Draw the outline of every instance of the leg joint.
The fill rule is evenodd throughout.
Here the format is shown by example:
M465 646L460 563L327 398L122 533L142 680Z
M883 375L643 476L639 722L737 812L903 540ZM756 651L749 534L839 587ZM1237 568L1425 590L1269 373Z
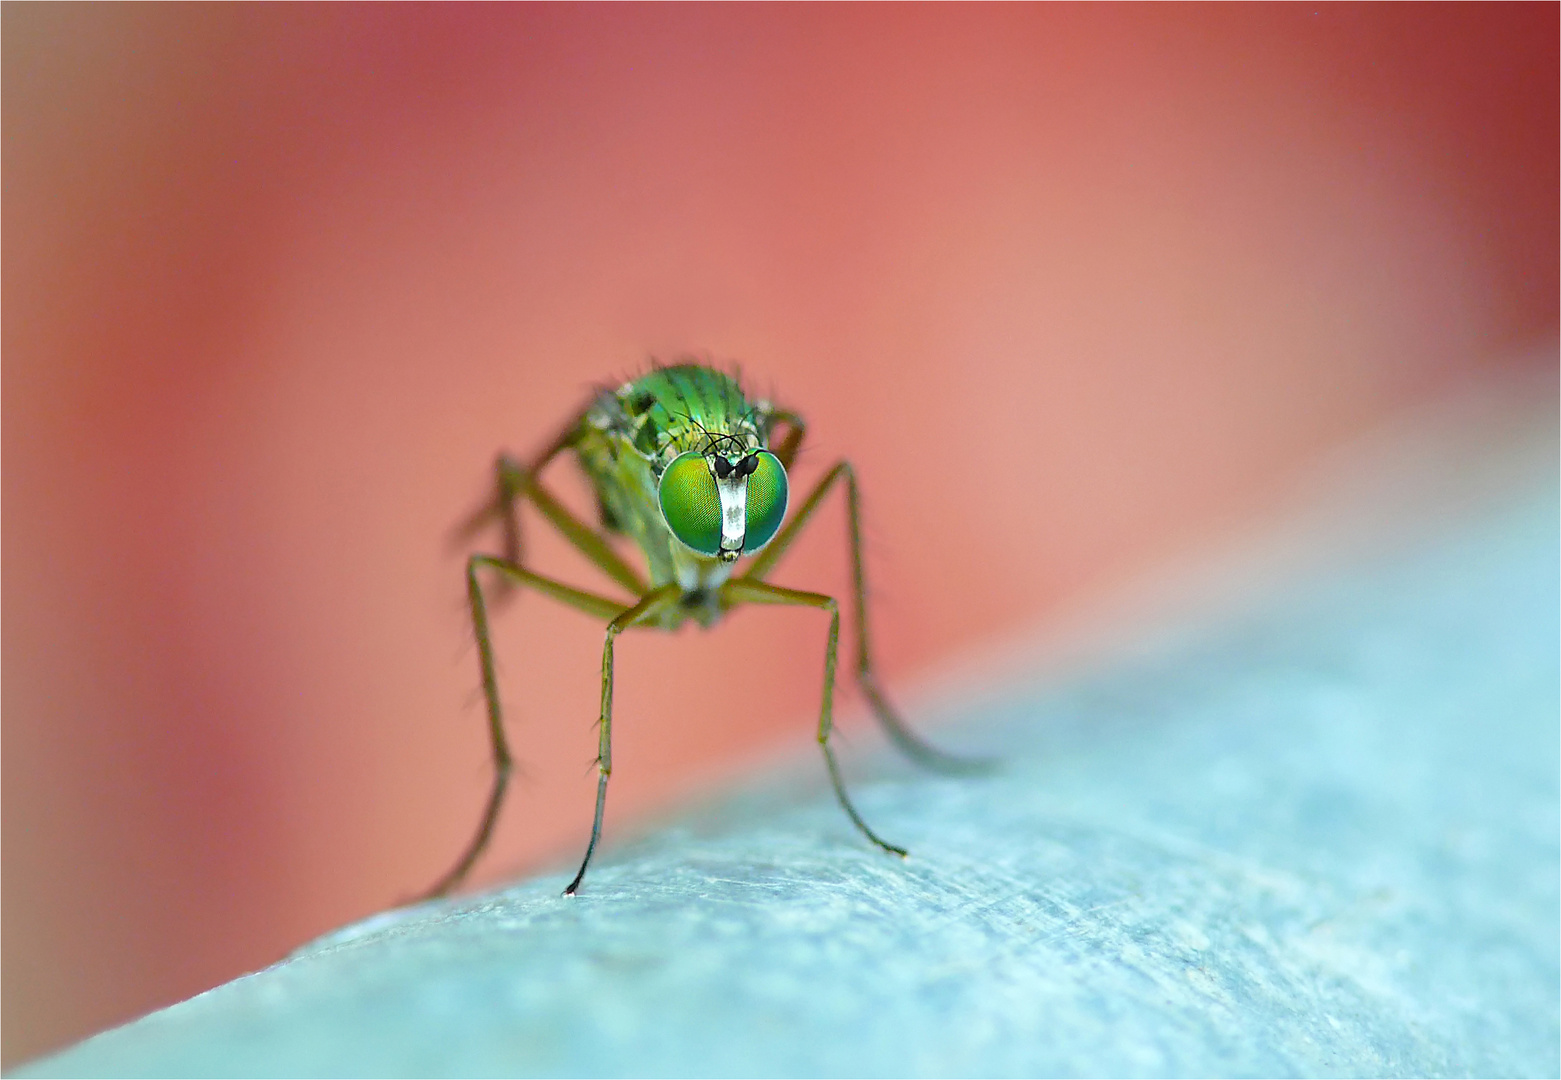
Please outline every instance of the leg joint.
M477 570L484 567L506 571L510 571L523 569L520 564L495 555L483 553L473 553L467 559L467 571L469 576L473 576Z

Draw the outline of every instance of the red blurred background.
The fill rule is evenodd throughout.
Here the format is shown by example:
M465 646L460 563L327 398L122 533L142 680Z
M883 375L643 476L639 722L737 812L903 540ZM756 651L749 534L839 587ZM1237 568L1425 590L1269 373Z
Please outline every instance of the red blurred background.
M752 384L806 413L813 442L795 484L849 454L864 478L882 670L913 701L918 674L948 664L1256 511L1311 456L1396 408L1472 376L1520 344L1554 335L1557 316L1557 8L1554 4L1204 7L62 6L3 7L4 1051L8 1064L274 960L307 937L411 895L445 869L473 828L489 777L457 556L443 550L446 529L485 494L495 451L534 452L597 384L686 351L742 360ZM710 635L636 636L622 645L611 831L687 788L810 738L823 627L815 612L745 611ZM600 627L527 597L496 628L524 776L480 880L579 851L590 817ZM840 590L846 579L837 507L777 575L786 584ZM583 585L589 568L533 527L534 560Z

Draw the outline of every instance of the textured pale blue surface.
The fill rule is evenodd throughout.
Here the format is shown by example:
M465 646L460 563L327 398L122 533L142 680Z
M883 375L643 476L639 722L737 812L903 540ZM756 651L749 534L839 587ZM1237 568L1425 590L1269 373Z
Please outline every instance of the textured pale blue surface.
M1197 1075L1556 1075L1558 1068L1558 798L1558 515L1552 466L1542 486L1399 552L1324 575L1236 621L1072 683L991 687L960 705L942 741L1000 749L1009 765L990 779L932 779L885 759L854 784L865 816L914 853L903 863L866 848L829 798L816 766L708 809L602 858L577 899L561 898L562 873L481 897L389 914L319 942L289 960L18 1070L22 1075L421 1074L839 1075L1172 1074Z

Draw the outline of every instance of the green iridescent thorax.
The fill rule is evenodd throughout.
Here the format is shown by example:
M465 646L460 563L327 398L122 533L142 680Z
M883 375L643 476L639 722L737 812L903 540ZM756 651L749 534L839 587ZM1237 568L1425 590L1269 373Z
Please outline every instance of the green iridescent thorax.
M666 526L658 500L658 485L667 466L684 451L723 456L735 463L751 451L768 448L771 408L767 402L749 401L733 376L699 365L679 365L654 370L615 389L601 393L583 417L573 443L577 456L597 495L604 526L629 536L645 553L653 586L676 581L690 594L706 594L730 575L732 564L698 554L676 540ZM712 601L708 609L693 606L687 610L706 625L720 616Z

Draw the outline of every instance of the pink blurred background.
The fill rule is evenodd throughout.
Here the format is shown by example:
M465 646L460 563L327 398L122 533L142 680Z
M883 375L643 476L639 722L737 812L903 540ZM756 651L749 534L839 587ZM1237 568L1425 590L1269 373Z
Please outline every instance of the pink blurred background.
M1557 316L1557 8L1554 4L1222 7L46 6L4 6L3 644L4 1054L9 1064L274 960L310 936L408 897L445 870L472 829L489 780L476 674L447 528L484 495L495 451L534 452L599 383L687 350L743 362L751 383L806 413L813 439L796 484L847 454L863 475L882 671L911 699L918 679L1253 513L1319 450L1555 331ZM750 610L708 635L634 636L622 645L611 832L694 786L810 740L823 627L815 612ZM578 854L589 824L599 626L528 597L497 622L512 731L527 769L478 881ZM839 591L846 584L841 513L834 507L777 576L784 583ZM583 561L532 527L534 561L584 585ZM867 731L849 694L847 728Z

